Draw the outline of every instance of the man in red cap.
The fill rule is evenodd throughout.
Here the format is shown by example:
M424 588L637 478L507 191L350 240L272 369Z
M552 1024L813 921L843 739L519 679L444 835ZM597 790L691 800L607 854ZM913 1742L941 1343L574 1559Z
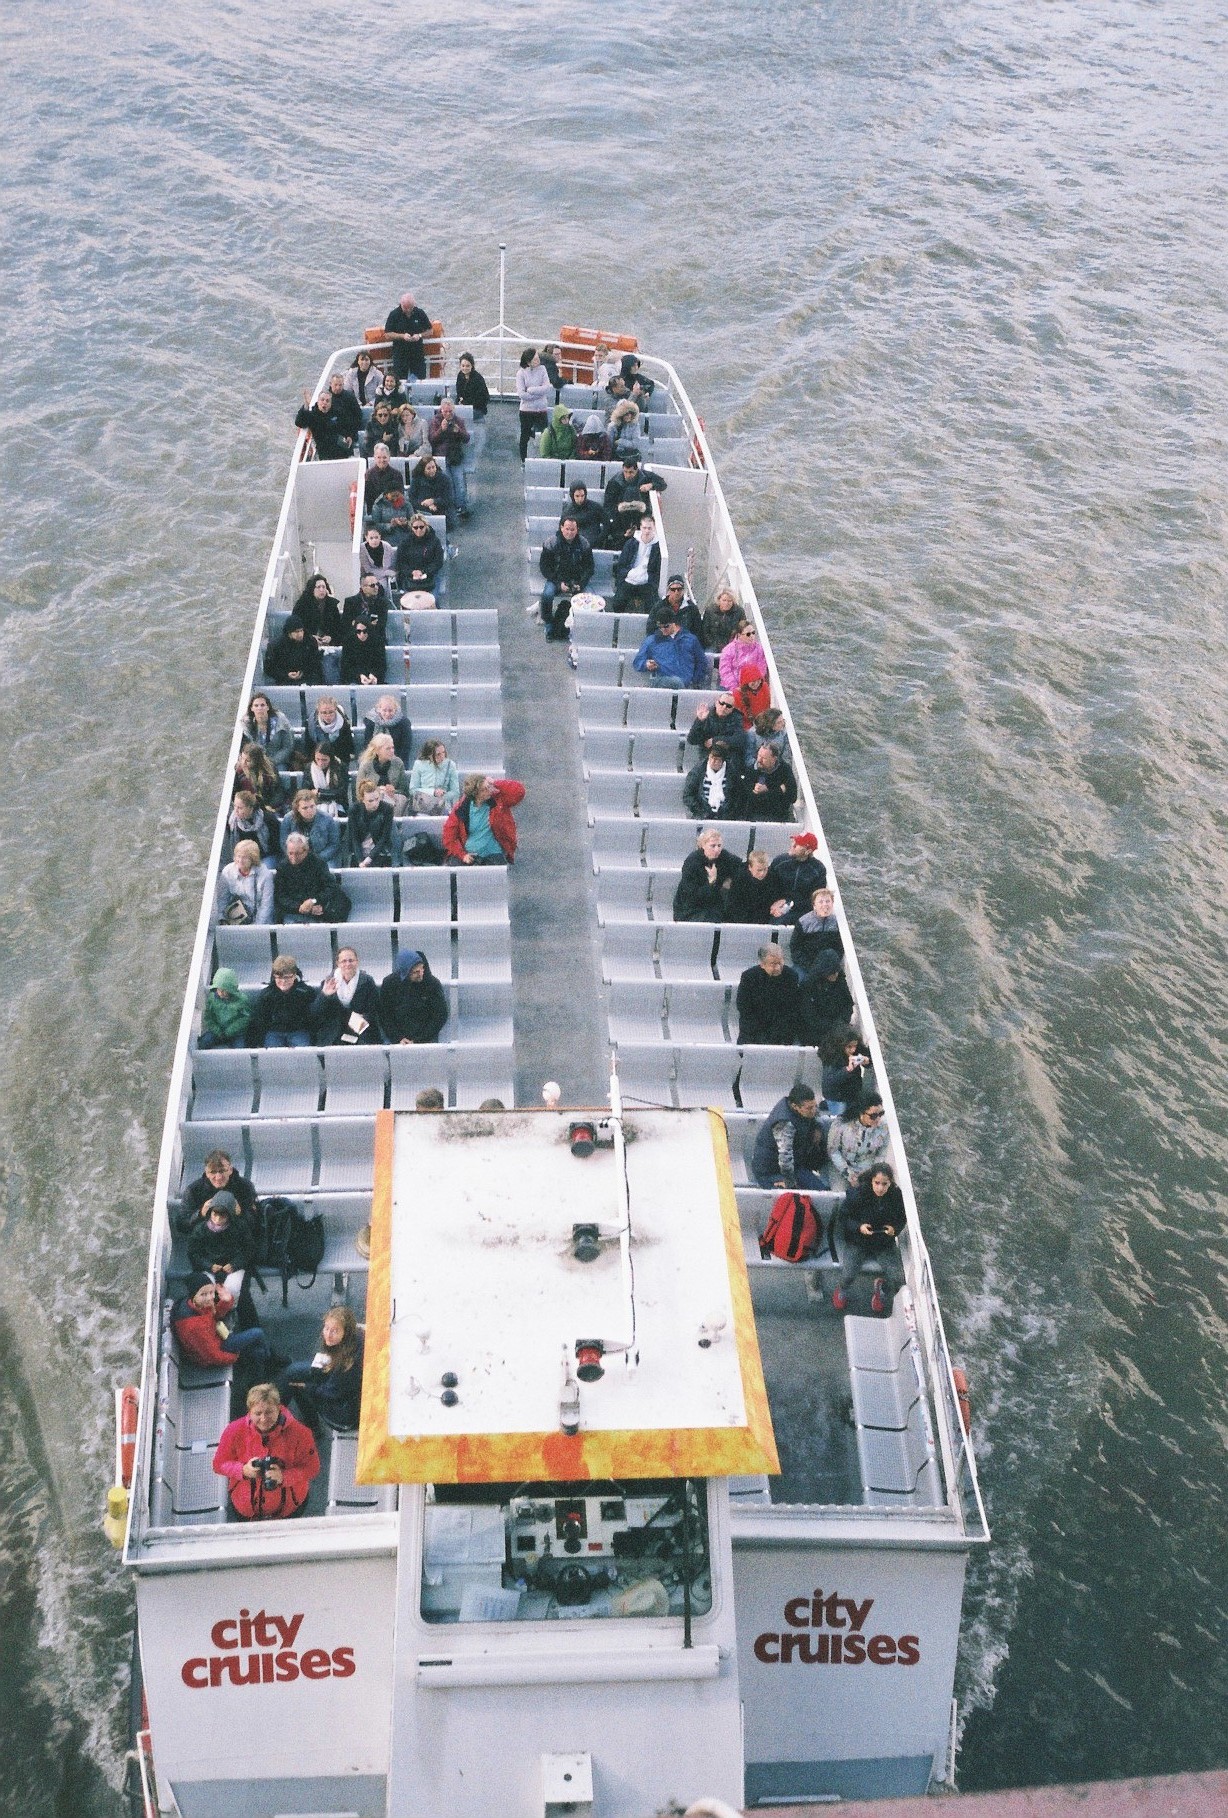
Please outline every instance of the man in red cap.
M801 832L791 836L788 852L773 859L768 872L768 881L773 887L772 920L785 925L792 925L810 908L813 892L827 884L826 865L815 856L818 844L816 836L810 832Z

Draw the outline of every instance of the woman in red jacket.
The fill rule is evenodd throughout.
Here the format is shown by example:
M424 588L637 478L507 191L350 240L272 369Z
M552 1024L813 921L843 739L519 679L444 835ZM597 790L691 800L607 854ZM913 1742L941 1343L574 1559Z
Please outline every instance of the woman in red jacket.
M183 1362L202 1367L230 1366L241 1357L252 1366L258 1376L267 1374L271 1363L271 1351L262 1329L257 1325L241 1331L233 1331L234 1296L216 1284L212 1276L203 1271L197 1271L188 1278L185 1295L172 1309L172 1326Z
M471 775L464 778L461 798L445 821L442 837L445 853L452 862L469 865L513 863L517 845L517 830L511 810L525 798L525 788L521 783L508 779L492 780L483 775Z
M261 1382L247 1393L247 1415L230 1423L222 1433L213 1461L213 1471L228 1478L231 1504L237 1517L247 1520L268 1520L293 1516L305 1505L311 1483L320 1471L320 1460L311 1431L284 1409L276 1386Z

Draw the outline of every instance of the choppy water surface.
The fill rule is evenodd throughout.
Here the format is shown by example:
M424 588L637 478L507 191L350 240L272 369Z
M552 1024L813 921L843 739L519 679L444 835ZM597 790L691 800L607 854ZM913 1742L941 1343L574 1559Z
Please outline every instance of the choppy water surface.
M303 382L409 281L451 327L494 320L496 240L510 242L509 319L540 332L572 319L632 329L678 364L706 417L798 715L887 1051L955 1352L969 1367L995 1546L971 1579L961 1673L964 1787L1222 1765L1225 1668L1224 836L1227 24L1198 0L1012 8L983 1L612 9L473 4L373 15L368 32L323 5L70 8L55 0L4 16L0 654L8 754L0 918L2 1113L0 1575L6 1809L87 1817L117 1810L130 1599L95 1530L110 1454L108 1391L135 1367L153 1161L220 769Z

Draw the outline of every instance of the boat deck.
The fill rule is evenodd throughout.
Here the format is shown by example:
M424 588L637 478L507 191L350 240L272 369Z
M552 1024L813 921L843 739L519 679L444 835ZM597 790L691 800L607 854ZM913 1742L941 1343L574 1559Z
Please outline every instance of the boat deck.
M543 1081L558 1080L565 1104L604 1105L614 1050L626 1105L712 1106L724 1113L764 1363L783 1464L779 1478L738 1484L739 1501L933 1511L945 1505L919 1348L903 1303L888 1324L896 1340L885 1362L865 1361L862 1330L885 1323L835 1314L829 1304L834 1260L803 1268L760 1260L756 1241L773 1196L753 1185L748 1161L763 1115L798 1077L820 1084L814 1050L738 1047L733 999L740 974L776 930L672 922L676 877L698 831L682 805L686 734L696 705L713 691L650 689L630 666L645 623L639 615L578 614L571 647L547 644L535 615L537 544L557 520L558 485L583 469L595 496L605 475L596 464L518 463L516 410L495 402L439 613L391 614L389 677L407 673L405 689L331 688L357 723L379 693L399 693L413 723L415 745L437 732L462 766L522 780L517 864L474 871L429 867L339 874L355 901L351 920L341 926L215 928L195 982L197 1006L217 964L234 964L246 989L263 986L274 954L294 953L309 984L327 976L339 945L353 945L377 983L410 946L425 952L448 990L453 1015L436 1047L190 1052L170 1206L213 1148L226 1149L263 1198L281 1193L324 1216L328 1251L316 1284L256 1296L261 1320L277 1348L301 1356L330 1300L365 1307L366 1266L354 1241L369 1217L375 1111L411 1108L422 1087L439 1086L450 1110L472 1110L492 1096L510 1106L540 1104ZM210 1470L211 1451L230 1411L230 1383L177 1367L165 1329L165 1310L187 1267L181 1238L166 1255L151 1528L209 1524L226 1519L221 1482ZM354 464L301 466L270 631L313 567L344 573L350 551L335 518ZM396 1490L356 1489L349 1436L334 1441L307 1512L347 1516L388 1507ZM723 823L727 851L785 850L790 824ZM268 689L297 727L324 689ZM667 439L645 455L668 478L680 445ZM689 540L700 521L693 509L677 522ZM818 1196L828 1214L838 1196Z

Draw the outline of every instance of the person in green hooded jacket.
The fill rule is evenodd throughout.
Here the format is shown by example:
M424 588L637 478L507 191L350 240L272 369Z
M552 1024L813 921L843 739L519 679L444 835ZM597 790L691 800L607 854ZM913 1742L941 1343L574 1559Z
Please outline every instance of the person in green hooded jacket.
M577 436L571 421L571 413L566 406L558 404L553 411L550 424L541 434L537 451L540 458L567 460L576 456Z
M198 1045L199 1049L228 1048L240 1049L246 1046L246 1033L251 1014L251 1005L241 992L235 970L222 966L216 971L206 996Z

